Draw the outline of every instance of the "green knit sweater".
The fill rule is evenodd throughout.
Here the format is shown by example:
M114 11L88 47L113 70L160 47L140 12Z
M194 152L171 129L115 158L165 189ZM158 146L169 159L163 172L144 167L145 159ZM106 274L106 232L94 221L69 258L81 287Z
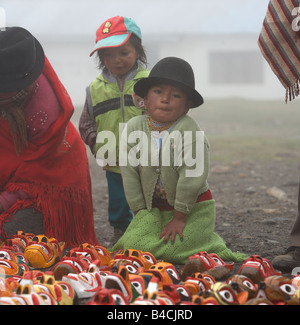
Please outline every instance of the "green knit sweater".
M147 115L133 117L128 123L122 135L121 148L120 154L122 157L123 164L127 163L127 166L121 166L121 171L123 179L126 197L130 208L134 211L145 209L151 210L152 206L152 199L156 183L159 177L165 192L168 203L178 211L185 213L189 213L193 207L198 196L208 190L208 185L207 180L209 165L209 145L208 141L194 119L186 115L179 118L173 125L171 129L163 135L161 148L159 150L149 128ZM133 155L139 158L139 162L136 158L137 164L133 164L129 162L129 157ZM135 138L134 135L139 135L146 141L128 141Z

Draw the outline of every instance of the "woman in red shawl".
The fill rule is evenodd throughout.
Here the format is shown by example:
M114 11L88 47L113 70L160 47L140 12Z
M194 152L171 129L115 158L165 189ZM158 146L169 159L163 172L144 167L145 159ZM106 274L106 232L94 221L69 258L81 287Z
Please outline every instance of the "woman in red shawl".
M78 133L70 120L73 113L72 103L67 93L46 57L40 43L25 29L18 27L8 27L0 32L0 190L0 234L2 238L15 234L18 230L55 237L58 241L65 241L67 246L77 245L86 242L98 244L94 230L92 197L91 192L91 184L86 149Z

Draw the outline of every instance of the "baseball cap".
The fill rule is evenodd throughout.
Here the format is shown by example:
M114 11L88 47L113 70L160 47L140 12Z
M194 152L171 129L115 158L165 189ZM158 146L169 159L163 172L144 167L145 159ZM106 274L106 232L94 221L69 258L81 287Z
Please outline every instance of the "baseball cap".
M125 44L132 34L134 34L141 39L141 31L133 19L127 17L121 16L116 16L106 20L96 31L96 43L93 50L90 54L91 57L94 52L102 48L113 47L117 47Z

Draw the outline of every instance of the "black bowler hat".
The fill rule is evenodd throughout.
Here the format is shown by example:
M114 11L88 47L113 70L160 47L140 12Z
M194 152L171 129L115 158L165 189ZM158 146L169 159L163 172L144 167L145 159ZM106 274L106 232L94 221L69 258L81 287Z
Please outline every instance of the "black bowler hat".
M39 76L42 73L45 61L45 55L42 47L35 37L25 29L20 27L7 27L3 30L0 30L0 93L7 93L22 90L34 82Z
M173 85L181 88L187 95L190 100L192 100L193 104L191 108L197 107L203 104L204 101L202 97L195 89L195 80L193 70L189 63L180 58L172 57L168 57L159 61L152 69L148 77L140 80L135 84L134 89L135 93L139 96L143 98L147 95L148 90L153 86L162 83L172 84Z

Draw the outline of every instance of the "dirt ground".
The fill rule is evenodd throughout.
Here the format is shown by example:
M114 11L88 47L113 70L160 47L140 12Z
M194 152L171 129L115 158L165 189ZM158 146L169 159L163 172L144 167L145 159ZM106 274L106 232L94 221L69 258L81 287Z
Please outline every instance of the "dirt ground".
M208 180L213 196L216 202L216 225L215 229L225 240L230 249L248 254L257 254L270 260L284 252L289 245L289 235L295 220L297 212L297 202L300 171L300 131L299 126L300 117L299 100L288 104L281 102L260 102L235 99L233 100L223 100L209 101L200 109L192 111L191 115L197 120L210 142L210 174ZM95 162L94 158L90 156L91 178L92 176L95 219L95 228L99 242L105 245L111 238L113 231L107 221L107 191L105 174Z

